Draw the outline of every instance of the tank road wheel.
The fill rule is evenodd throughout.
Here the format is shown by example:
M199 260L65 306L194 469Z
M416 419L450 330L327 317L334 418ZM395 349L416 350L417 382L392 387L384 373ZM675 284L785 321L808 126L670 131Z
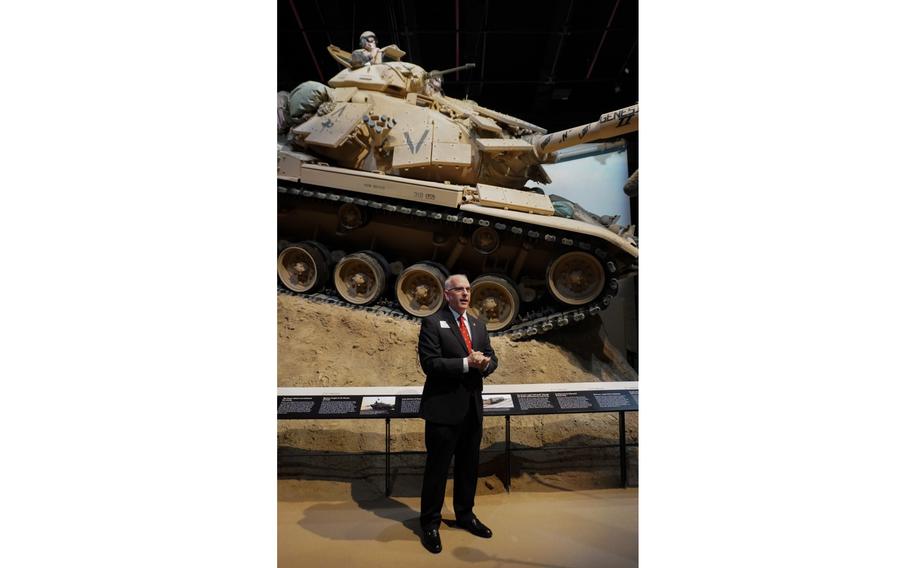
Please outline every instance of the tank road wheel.
M480 227L473 232L471 239L472 246L474 250L483 255L487 255L495 252L498 248L500 243L500 239L496 231L488 227Z
M335 287L341 296L350 303L358 305L367 305L373 303L379 298L385 289L387 281L387 271L382 260L373 254L365 252L358 252L343 257L335 267L334 276Z
M278 276L283 285L295 292L314 292L320 290L326 283L329 273L326 257L318 245L312 242L290 244L278 254Z
M485 322L488 331L498 331L509 327L515 319L519 310L519 296L514 286L505 278L489 275L485 275L478 278L471 283L472 290L470 308L471 314Z
M347 203L342 205L338 212L339 223L345 230L353 230L364 225L366 221L366 217L363 210L356 205L351 203Z
M438 268L426 263L418 263L408 267L399 274L395 286L395 293L399 303L405 311L417 317L423 317L433 314L443 305L444 299L443 293L445 276Z
M576 251L563 254L550 264L547 270L547 286L552 295L559 300L570 305L581 305L595 300L603 290L605 283L605 275L603 267L595 257L588 253Z

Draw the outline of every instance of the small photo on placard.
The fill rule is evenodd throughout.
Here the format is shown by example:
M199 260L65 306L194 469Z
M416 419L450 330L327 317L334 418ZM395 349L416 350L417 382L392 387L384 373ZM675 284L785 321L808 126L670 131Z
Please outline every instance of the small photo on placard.
M363 396L362 403L360 409L360 415L383 414L389 414L395 410L395 396Z
M482 396L484 410L491 409L510 409L514 407L511 395L507 394L486 394Z

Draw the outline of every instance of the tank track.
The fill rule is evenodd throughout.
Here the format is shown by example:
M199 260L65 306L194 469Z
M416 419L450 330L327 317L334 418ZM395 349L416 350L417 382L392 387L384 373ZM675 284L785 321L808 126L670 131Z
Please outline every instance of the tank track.
M317 189L289 184L289 186L278 185L278 192L293 195L303 199L314 199L353 204L400 215L409 215L455 225L464 224L491 227L500 232L526 236L533 239L542 238L548 242L558 242L563 246L592 253L603 262L606 275L616 275L616 266L610 261L606 261L608 254L604 249L594 247L590 242L578 240L575 235L556 230L541 231L541 227L530 227L525 224L511 221L480 218L459 210L443 209L423 204L407 203L370 197L369 199L356 197L321 187ZM619 286L617 278L608 278L604 288L605 292L600 298L584 306L558 311L550 307L520 315L512 326L504 330L489 332L491 336L507 336L513 340L529 339L552 330L580 322L606 308L618 291ZM318 293L300 293L289 290L279 284L277 293L300 297L306 300L319 303L343 306L349 309L365 311L417 323L419 318L400 309L392 298L382 297L370 306L359 306L348 303L329 287Z

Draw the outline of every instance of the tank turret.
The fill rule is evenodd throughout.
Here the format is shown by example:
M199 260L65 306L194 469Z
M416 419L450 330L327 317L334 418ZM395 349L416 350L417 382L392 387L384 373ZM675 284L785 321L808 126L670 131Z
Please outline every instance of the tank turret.
M344 68L324 85L309 81L291 93L293 126L279 138L278 162L280 255L278 276L283 286L296 293L328 293L358 307L387 302L387 308L420 318L442 306L442 281L448 273L474 274L472 308L493 333L508 330L515 335L531 335L585 318L605 306L617 289L617 279L636 271L637 249L628 231L557 217L549 197L526 189L527 182L550 183L542 164L553 160L555 150L586 142L619 136L637 130L638 105L607 113L594 122L551 134L543 128L470 101L444 96L439 79L448 73L473 68L473 64L434 72L400 59L405 53L393 45L382 49L381 63L352 63L351 54L331 45L328 50Z

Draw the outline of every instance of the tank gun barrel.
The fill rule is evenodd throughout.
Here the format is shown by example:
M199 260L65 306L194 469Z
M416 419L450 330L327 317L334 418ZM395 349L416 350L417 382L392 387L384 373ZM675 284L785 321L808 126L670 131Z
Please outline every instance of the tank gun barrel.
M459 71L471 69L475 68L477 66L473 63L467 63L467 64L452 68L440 71L436 70L430 71L428 75L430 78L437 77L453 73Z
M597 140L612 138L631 132L637 131L638 123L639 106L638 104L603 114L597 121L553 133L532 136L529 140L534 146L537 153L540 156L565 148Z

